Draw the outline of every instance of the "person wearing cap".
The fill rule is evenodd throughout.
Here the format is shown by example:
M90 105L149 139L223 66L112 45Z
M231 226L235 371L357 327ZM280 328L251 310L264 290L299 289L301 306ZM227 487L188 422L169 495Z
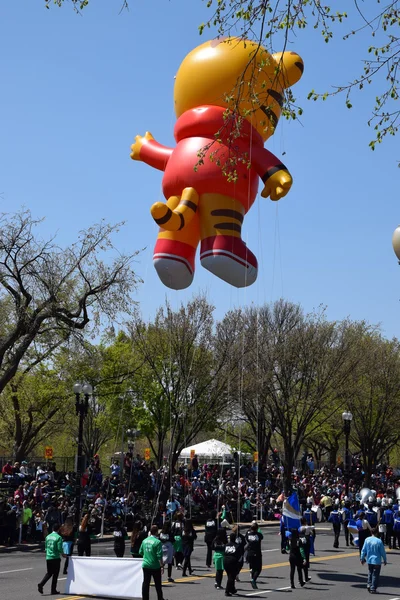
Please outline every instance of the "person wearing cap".
M57 581L60 569L61 561L61 556L66 557L66 556L63 552L63 542L62 538L58 533L60 525L56 522L51 533L47 536L45 541L46 559L47 572L40 583L38 585L38 590L40 594L43 594L43 589L48 580L52 578L51 590L51 594L61 594L56 588L57 586Z
M261 543L263 539L263 534L259 531L258 522L253 521L249 530L245 536L246 541L247 559L251 572L251 584L254 590L258 588L256 583L262 569L262 558Z

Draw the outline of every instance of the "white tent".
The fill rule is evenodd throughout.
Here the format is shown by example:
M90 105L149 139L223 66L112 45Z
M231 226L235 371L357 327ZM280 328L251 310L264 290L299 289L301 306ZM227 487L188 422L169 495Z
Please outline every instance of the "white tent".
M220 441L213 439L197 444L188 447L182 450L180 457L181 459L190 458L191 450L194 450L197 457L218 458L231 457L234 450L228 445Z

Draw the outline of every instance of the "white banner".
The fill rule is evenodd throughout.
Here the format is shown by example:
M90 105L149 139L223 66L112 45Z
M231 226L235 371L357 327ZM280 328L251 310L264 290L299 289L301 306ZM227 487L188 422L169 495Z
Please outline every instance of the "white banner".
M65 593L76 595L87 595L122 598L142 598L142 593L143 572L142 569L142 558L92 557L71 557L69 562Z

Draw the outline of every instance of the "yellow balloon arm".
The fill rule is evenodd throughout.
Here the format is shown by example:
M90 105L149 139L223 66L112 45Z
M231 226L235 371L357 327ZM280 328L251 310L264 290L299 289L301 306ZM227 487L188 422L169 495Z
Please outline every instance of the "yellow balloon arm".
M146 132L145 136L136 136L135 142L131 147L131 158L134 160L139 160L158 170L164 171L171 155L174 149L172 148L164 146L158 143L149 132Z
M262 197L266 198L269 197L273 200L278 200L287 194L292 184L292 178L285 165L273 154L264 148L253 148L251 160L252 166L256 171L264 183L264 187L261 193Z

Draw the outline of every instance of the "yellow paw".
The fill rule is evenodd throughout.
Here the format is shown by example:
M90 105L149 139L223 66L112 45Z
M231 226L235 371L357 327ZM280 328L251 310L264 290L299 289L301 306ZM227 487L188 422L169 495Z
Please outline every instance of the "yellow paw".
M135 143L131 145L131 153L130 155L131 159L136 160L140 160L140 151L144 143L146 143L146 142L154 139L151 133L150 132L146 132L144 136L137 135L135 138Z
M293 181L291 176L288 172L283 170L279 170L270 177L268 179L261 194L262 197L266 198L269 196L271 200L275 201L280 199L286 196L292 185Z

